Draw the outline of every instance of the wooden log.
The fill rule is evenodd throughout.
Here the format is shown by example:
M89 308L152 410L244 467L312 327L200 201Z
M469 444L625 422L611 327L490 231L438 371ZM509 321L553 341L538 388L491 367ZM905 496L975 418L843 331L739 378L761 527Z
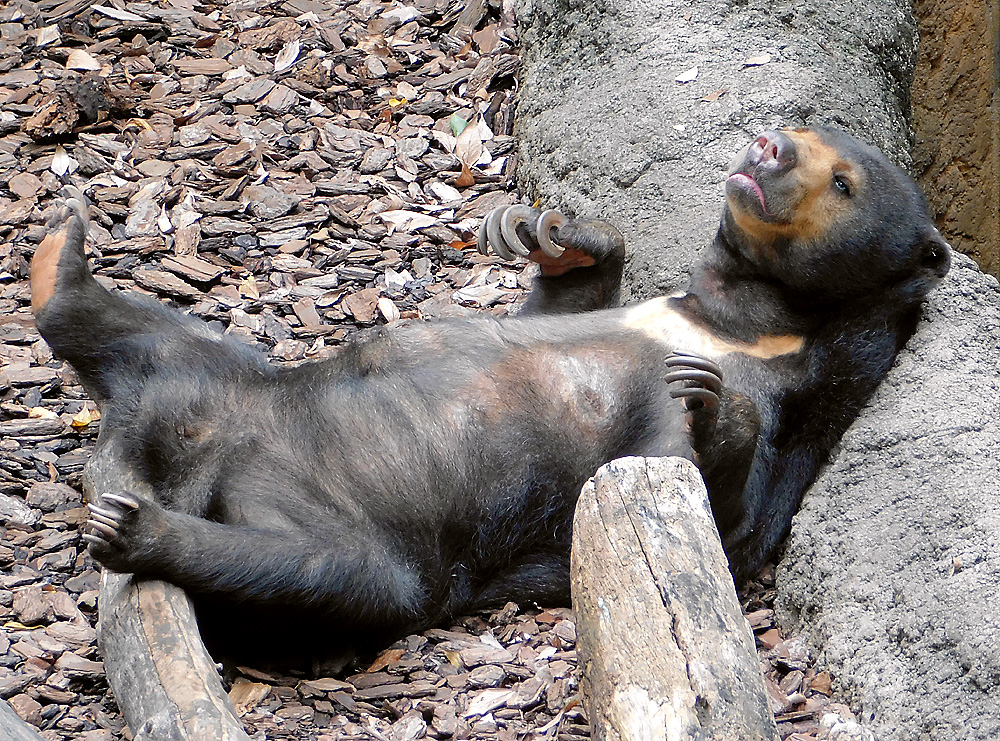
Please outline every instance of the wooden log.
M217 667L202 642L192 605L184 591L163 581L138 580L133 576L104 570L100 585L98 640L109 684L136 741L250 741L221 683ZM115 437L103 434L85 472L84 487L89 499L97 492L132 492L152 496L148 486L123 465Z
M0 698L0 737L6 741L45 741L35 727L23 720L16 712L10 704Z
M653 739L712 741L770 741L778 739L749 625L743 617L700 474L691 463L679 458L624 458L607 464L584 486L575 514L572 556L572 593L576 614L583 692L595 741L645 741Z

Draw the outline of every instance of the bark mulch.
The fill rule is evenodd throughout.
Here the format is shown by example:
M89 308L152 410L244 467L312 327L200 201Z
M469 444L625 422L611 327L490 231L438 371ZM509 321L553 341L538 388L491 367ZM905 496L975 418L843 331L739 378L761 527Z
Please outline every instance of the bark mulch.
M66 366L53 359L29 317L28 263L63 183L83 188L93 203L93 265L108 286L149 293L264 348L276 363L295 363L327 355L361 329L403 320L510 311L529 284L532 268L483 257L470 248L481 216L497 205L515 201L513 119L518 67L518 42L510 0L321 1L317 0L160 0L142 3L46 0L0 3L0 564L0 695L49 739L96 741L129 737L107 687L95 643L98 573L79 534L86 517L78 482L99 430L100 413ZM287 676L251 667L227 667L234 701L254 739L589 739L579 697L573 616L565 607L511 606L412 636L331 676ZM828 703L830 680L774 628L767 571L746 600L784 738L813 739ZM295 630L292 621L273 630Z

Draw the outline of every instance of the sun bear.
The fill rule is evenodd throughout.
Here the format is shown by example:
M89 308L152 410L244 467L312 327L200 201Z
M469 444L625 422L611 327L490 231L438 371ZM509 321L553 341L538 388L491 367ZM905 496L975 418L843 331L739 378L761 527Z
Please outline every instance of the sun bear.
M681 455L695 461L706 480L715 517L736 579L754 573L787 532L800 499L841 434L870 397L912 331L922 300L949 269L949 248L928 218L919 188L880 153L836 130L799 129L763 132L738 155L726 182L726 200L718 233L683 294L616 308L626 249L619 231L605 223L521 206L503 207L486 216L479 247L509 258L521 253L542 266L535 286L520 314L500 320L487 316L380 328L327 360L279 368L254 349L154 300L105 290L89 272L84 249L88 211L80 196L70 199L34 255L31 280L36 324L56 355L69 362L102 408L102 442L114 441L129 469L155 493L155 501L129 491L108 491L92 504L86 539L94 556L108 568L171 581L210 603L312 618L343 640L387 639L468 611L509 601L567 603L571 522L580 488L599 466L621 456Z

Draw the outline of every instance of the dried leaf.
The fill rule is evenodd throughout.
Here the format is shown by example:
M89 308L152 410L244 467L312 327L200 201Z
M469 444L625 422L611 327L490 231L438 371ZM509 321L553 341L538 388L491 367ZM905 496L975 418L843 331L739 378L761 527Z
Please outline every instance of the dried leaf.
M700 99L705 102L712 102L717 100L724 96L728 91L729 93L729 88L723 88L712 92Z
M90 409L86 406L72 418L71 425L74 429L79 429L89 426L93 420L93 417Z
M377 302L377 308L379 313L386 321L390 323L399 319L401 315L399 310L391 299L384 297L380 297Z
M450 115L448 121L452 132L455 137L459 137L468 125L468 122L457 113Z
M57 175L62 176L77 169L78 163L70 157L62 145L58 145L54 153L52 161L50 165L50 170Z
M240 294L248 298L255 300L260 298L259 290L258 290L256 282L252 276L250 276L241 282L238 288Z
M692 82L697 78L699 71L697 65L683 72L676 77L675 81L682 84Z
M477 125L480 138L483 142L494 140L494 133L484 119L480 118Z
M157 219L157 225L161 233L168 234L174 231L174 227L170 220L165 207L161 206L160 213Z
M515 691L508 689L487 689L476 696L470 703L464 715L466 717L481 716L503 706L511 698L515 695Z
M378 672L395 663L401 659L406 652L405 649L387 649L381 653L369 667L365 669L365 673L373 673Z
M462 168L460 176L455 180L455 184L461 187L468 187L475 184L475 179L469 167L463 162L461 166Z
M445 183L437 182L432 182L426 186L431 192L436 199L442 203L450 203L462 200L462 195L457 189Z
M40 625L28 626L16 621L8 621L1 626L6 630L27 631L32 631L42 629L46 627L44 624Z
M498 288L494 285L475 285L462 288L455 292L454 296L456 300L463 304L471 305L483 308L488 307L493 305L502 298L508 295L507 292Z
M285 44L276 56L274 63L274 73L280 73L292 67L297 60L300 52L300 41L296 39Z
M433 129L430 133L446 152L453 153L457 142L457 137L450 134Z
M115 20L127 22L144 22L148 19L134 13L116 8L97 5L91 7L91 9L99 13Z
M760 66L769 63L772 59L771 55L767 53L763 53L763 54L752 56L744 61L744 67Z
M387 211L377 214L378 218L400 231L409 232L418 229L440 224L440 220L435 217L417 212L399 209Z
M477 163L483 153L483 140L478 125L470 125L464 128L457 140L454 155L463 163L471 167Z
M86 71L96 71L102 68L101 63L91 55L82 49L74 49L68 56L65 68Z
M480 641L485 644L501 651L505 650L490 630L480 635Z
M404 6L391 9L382 13L382 17L388 19L398 20L403 24L421 17L421 13L416 8L409 6Z

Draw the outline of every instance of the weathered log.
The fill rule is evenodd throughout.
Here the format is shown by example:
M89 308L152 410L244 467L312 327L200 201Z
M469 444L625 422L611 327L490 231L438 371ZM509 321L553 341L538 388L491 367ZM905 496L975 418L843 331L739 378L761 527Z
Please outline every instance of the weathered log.
M136 741L200 741L204 739L223 741L249 741L223 688L216 666L202 642L191 603L183 590L162 581L143 580L105 570L101 580L98 642L110 686ZM96 492L133 492L150 496L148 486L123 465L115 437L103 435L86 470L83 486L91 499Z
M575 517L572 557L572 594L576 613L583 691L595 741L645 741L649 739L771 741L777 737L752 636L739 604L699 472L690 462L677 458L624 458L607 464L584 486Z
M42 737L34 727L23 720L7 702L0 698L0 737L8 741L43 741Z

